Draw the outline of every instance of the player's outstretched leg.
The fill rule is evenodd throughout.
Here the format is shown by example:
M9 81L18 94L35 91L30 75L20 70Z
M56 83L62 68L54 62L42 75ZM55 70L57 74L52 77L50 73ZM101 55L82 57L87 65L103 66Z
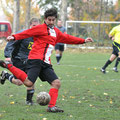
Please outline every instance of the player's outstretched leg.
M14 84L19 86L23 84L19 79L15 79L13 75L4 70L4 71L1 72L0 77L0 83L3 84L4 84L6 80L7 80Z
M1 67L6 68L11 72L12 72L13 75L17 77L16 78L22 81L23 83L27 77L27 74L25 72L18 68L14 66L13 66L11 62L7 61L0 60L0 65Z
M0 66L4 68L7 68L8 66L8 64L13 64L11 62L7 61L0 60Z

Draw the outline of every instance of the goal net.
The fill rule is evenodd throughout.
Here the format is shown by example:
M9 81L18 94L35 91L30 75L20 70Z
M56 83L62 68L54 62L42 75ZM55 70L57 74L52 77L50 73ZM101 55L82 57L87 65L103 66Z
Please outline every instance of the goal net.
M83 38L92 37L94 41L94 43L90 44L92 43L88 43L83 45L68 45L67 43L66 47L78 48L83 47L92 47L90 48L94 47L93 48L97 47L95 48L100 47L107 47L107 48L111 47L112 43L112 40L109 39L108 35L111 29L115 26L120 24L120 22L106 21L66 21L66 29L67 33L74 36Z

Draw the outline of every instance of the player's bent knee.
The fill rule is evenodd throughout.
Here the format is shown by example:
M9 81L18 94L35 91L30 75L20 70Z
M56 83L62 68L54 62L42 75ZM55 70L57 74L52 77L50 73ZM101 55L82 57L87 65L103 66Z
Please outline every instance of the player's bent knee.
M51 84L54 88L59 89L61 85L61 83L59 79L55 79L57 80L54 80Z
M27 87L27 90L30 90L35 88L33 84L32 87Z
M24 85L28 87L32 87L33 85L33 83L31 81L27 80L25 80L24 83Z

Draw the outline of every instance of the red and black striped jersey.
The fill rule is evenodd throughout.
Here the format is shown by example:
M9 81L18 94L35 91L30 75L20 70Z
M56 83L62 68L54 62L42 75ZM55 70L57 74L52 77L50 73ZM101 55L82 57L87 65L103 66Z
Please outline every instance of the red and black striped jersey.
M72 36L68 34L62 33L59 29L55 27L51 28L49 27L44 23L45 24L38 25L24 31L20 33L16 34L13 35L16 41L17 40L24 39L26 38L33 37L34 42L32 48L32 49L29 54L28 59L40 59L49 64L50 64L50 57L54 48L55 44L57 43L74 44L83 44L85 40L85 39L80 38Z

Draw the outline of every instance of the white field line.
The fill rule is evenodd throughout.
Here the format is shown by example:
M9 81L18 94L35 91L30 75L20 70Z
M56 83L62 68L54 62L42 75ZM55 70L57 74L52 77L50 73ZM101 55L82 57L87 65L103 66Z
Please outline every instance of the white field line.
M102 67L103 66L99 67L95 66L90 67L92 66L85 67L87 66L74 65L66 65L62 64L58 66L72 67L80 68L84 68L88 69L89 68L93 69L96 68L96 70L100 70ZM113 69L108 67L107 70L111 70ZM59 65L55 65L53 66L57 66ZM118 68L118 70L119 70L119 69Z
M113 82L120 81L120 79L109 79L103 80L99 80L95 79L97 80L89 80L90 83L90 81L93 82L97 82L95 81L99 82L97 81L102 82ZM72 81L77 82L81 81L82 80L74 79L76 80L73 79L69 80L71 79L62 79L61 82L69 81L74 82Z

